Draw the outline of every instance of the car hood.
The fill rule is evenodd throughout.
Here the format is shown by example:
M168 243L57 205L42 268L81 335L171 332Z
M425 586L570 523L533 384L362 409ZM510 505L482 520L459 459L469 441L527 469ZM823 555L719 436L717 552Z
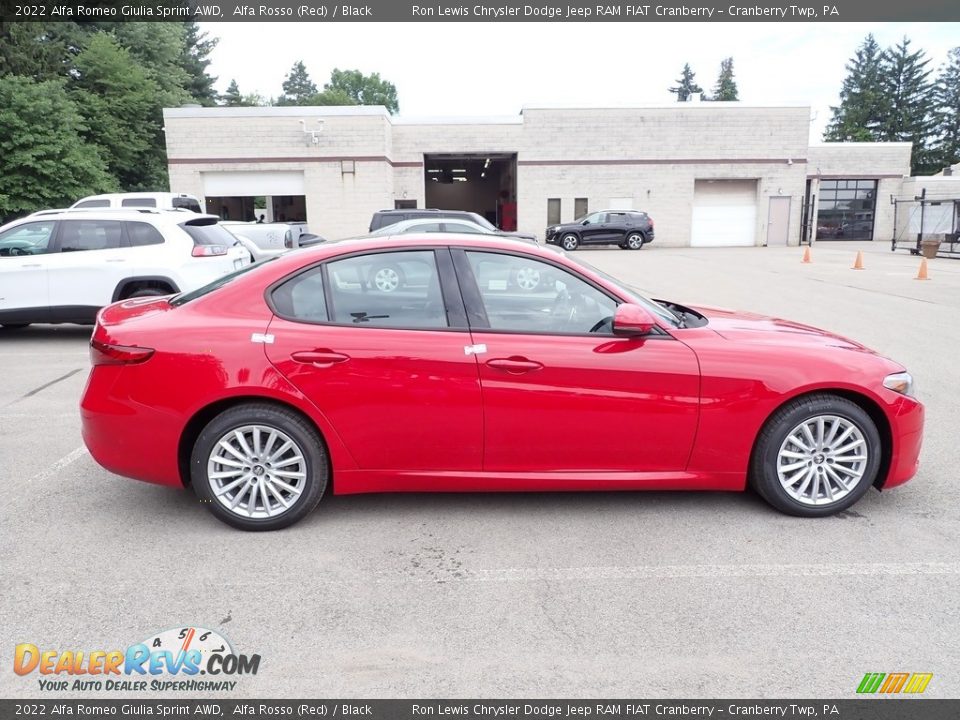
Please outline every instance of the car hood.
M876 354L873 350L853 340L818 328L788 320L748 312L698 306L694 309L709 319L708 327L721 336L731 341L747 343L809 345L825 346L854 350Z

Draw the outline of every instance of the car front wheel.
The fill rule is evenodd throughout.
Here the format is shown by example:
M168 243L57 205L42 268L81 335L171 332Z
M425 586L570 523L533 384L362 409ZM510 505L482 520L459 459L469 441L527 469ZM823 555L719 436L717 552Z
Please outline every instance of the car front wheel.
M571 251L575 250L579 245L580 242L578 237L574 234L570 233L563 236L561 240L561 245L564 250Z
M778 410L768 421L759 435L750 469L750 482L757 492L772 506L788 514L804 517L825 517L849 508L865 494L876 479L881 459L881 440L875 423L861 407L844 398L828 394L815 394L796 399Z
M231 408L216 416L203 430L195 443L191 458L191 480L195 492L217 518L236 528L252 531L276 530L294 524L315 508L326 488L329 471L329 461L322 442L316 431L303 417L287 409L263 403L250 403Z

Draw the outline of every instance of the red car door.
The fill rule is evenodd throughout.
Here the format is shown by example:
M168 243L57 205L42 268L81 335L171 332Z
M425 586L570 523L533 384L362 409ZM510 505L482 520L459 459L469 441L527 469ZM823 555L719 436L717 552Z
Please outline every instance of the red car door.
M677 472L685 469L694 441L699 405L699 364L691 348L665 334L647 338L618 338L609 333L616 300L584 279L549 263L500 252L466 251L457 261L471 322L484 397L485 471L498 472L590 471L603 472ZM541 280L539 287L528 291L507 282L521 267L537 266ZM472 273L476 286L463 279L465 272Z
M464 351L471 343L462 309L447 312L442 294L456 288L441 288L435 251L430 250L366 253L335 260L298 275L273 290L271 299L276 316L268 328L274 342L264 345L269 358L282 374L319 408L343 441L360 469L369 470L479 471L482 461L482 407L476 359ZM445 264L451 264L447 249L437 251Z

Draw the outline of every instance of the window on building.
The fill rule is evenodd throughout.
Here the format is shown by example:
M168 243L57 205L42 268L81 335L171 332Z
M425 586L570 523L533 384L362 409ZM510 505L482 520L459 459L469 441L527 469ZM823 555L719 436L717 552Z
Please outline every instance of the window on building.
M576 198L574 201L574 218L579 219L588 213L588 198Z
M552 198L547 200L547 225L555 225L561 223L561 199L557 198Z
M816 235L816 240L872 240L876 204L877 180L849 179L824 180L820 182Z

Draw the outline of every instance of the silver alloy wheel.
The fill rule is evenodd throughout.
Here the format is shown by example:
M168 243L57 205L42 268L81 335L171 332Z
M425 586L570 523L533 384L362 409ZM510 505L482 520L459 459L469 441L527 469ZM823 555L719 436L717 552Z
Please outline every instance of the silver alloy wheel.
M633 250L640 249L643 244L643 237L638 233L633 233L628 236L627 243L628 247Z
M834 503L846 496L861 482L869 460L869 450L863 431L849 419L834 415L818 415L804 421L791 430L781 445L777 458L777 472L780 483L789 496L804 505L816 506Z
M574 235L570 234L565 236L564 236L561 242L563 248L568 251L575 250L579 242L578 238Z
M307 484L307 466L302 450L291 437L277 428L261 425L246 425L227 432L215 445L209 456L207 466L207 478L214 496L230 512L246 518L271 518L285 513L297 503Z
M395 291L400 286L400 278L398 272L394 269L390 267L381 267L375 273L373 279L374 283L378 290L387 293Z
M522 289L528 291L534 290L539 286L541 278L540 273L535 267L522 267L517 271L516 280L518 286Z

